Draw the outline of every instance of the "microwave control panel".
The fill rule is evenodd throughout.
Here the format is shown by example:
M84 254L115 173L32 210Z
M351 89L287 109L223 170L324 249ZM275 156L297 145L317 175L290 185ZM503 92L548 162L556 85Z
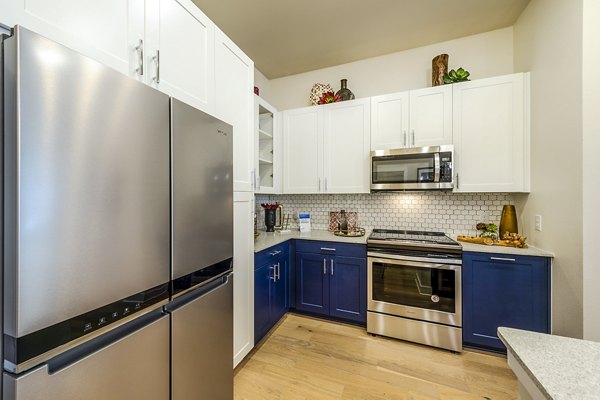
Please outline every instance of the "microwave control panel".
M452 152L440 152L440 182L452 182L453 173L452 160Z

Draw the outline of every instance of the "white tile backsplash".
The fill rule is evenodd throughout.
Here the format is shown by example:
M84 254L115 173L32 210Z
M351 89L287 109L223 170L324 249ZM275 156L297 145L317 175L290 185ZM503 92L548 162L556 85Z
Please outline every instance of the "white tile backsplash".
M284 213L294 215L290 220L290 228L298 229L297 216L298 212L307 212L311 214L311 229L322 230L328 229L330 211L344 210L357 212L359 225L367 229L376 228L439 231L452 235L476 233L475 226L478 222L490 222L498 224L503 205L514 204L513 196L505 193L491 193L459 194L439 192L420 192L416 193L384 193L341 195L256 195L256 209L259 228L264 228L264 213L260 204L278 202L284 205Z

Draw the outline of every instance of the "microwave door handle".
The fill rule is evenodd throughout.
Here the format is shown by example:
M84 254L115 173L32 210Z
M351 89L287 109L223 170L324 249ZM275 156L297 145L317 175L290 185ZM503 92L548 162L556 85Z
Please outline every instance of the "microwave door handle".
M439 184L440 180L440 175L441 175L440 171L441 167L440 160L440 154L441 153L438 152L434 153L434 182Z

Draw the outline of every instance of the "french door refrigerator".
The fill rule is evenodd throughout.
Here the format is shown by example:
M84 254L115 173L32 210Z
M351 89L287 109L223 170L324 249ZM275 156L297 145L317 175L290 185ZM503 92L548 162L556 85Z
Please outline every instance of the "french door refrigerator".
M177 387L209 380L209 398L229 398L232 383L231 298L231 241L226 224L230 224L231 149L210 139L211 133L225 143L231 139L231 127L62 46L18 26L10 37L2 37L0 53L3 133L2 165L3 187L2 349L3 371L1 392L3 400L147 399L200 398ZM195 161L178 167L178 126L205 138L188 141L182 155ZM194 159L213 155L207 147L222 155L214 165ZM191 373L185 368L195 368L195 381L180 383L178 377ZM195 189L178 190L178 170L184 178L183 184ZM195 209L206 210L207 214L193 214ZM179 118L179 110L185 111L186 118Z

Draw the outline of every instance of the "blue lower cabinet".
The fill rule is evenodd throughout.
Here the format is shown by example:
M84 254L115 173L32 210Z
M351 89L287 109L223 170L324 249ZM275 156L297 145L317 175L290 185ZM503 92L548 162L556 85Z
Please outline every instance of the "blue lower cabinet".
M329 282L328 267L327 263L328 259L327 255L316 254L310 253L296 252L296 309L308 312L325 315L329 315Z
M272 327L270 311L270 287L273 275L273 273L268 264L266 264L255 270L254 277L255 286L254 295L254 329L255 343L259 341L270 329Z
M366 247L362 245L341 244L329 242L299 241L296 248L314 252L296 251L295 264L296 277L295 288L296 295L295 308L300 311L363 323L366 323Z
M254 340L256 344L279 320L287 311L289 307L289 247L287 242L270 248L255 254L255 273L254 296Z
M361 322L366 322L366 259L336 256L330 259L330 316Z
M550 259L543 257L506 255L486 253L464 252L463 257L462 277L463 291L463 345L497 351L506 352L505 347L497 336L497 328L502 326L546 333L550 333Z

